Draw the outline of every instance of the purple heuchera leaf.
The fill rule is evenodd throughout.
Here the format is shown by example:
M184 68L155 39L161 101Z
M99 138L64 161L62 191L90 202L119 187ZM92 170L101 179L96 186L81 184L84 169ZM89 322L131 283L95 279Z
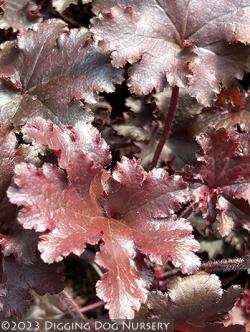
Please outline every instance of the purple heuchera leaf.
M2 285L5 289L5 295L3 298L3 309L4 317L17 317L22 318L25 311L29 308L31 301L31 297L30 290L34 290L40 295L47 293L53 294L58 293L64 289L65 285L63 271L63 264L45 264L41 259L37 258L37 261L33 264L21 264L12 256L4 257L3 270L3 277L4 281Z
M222 289L220 280L217 275L200 272L191 276L174 278L168 282L168 292L164 294L160 292L151 292L148 299L147 306L149 310L149 314L165 320L174 321L174 328L178 331L183 329L188 332L207 332L211 331L222 332L243 332L243 328L239 326L227 330L223 325L223 317L233 306L236 300L240 297L242 290L239 286L233 286L226 290Z
M2 310L5 317L13 316L17 316L21 317L28 307L31 299L30 290L35 290L40 294L59 292L64 288L63 264L54 264L50 266L42 261L39 256L37 249L39 234L31 230L26 230L18 223L16 218L18 211L17 206L11 204L6 197L6 191L11 181L14 171L15 164L23 161L26 157L26 150L22 150L19 146L15 134L8 125L1 123L0 130L0 156L1 158L0 167L0 236L1 252L4 257L1 260L1 266L3 262L3 276L1 276L2 289L4 289L4 294L0 301L4 304Z
M250 153L249 136L245 134L239 134L234 131L228 132L223 128L217 130L213 129L208 130L205 134L200 135L197 139L203 150L203 156L199 157L197 165L193 167L186 167L187 175L192 186L194 200L199 203L200 209L209 222L213 222L217 219L219 222L219 229L222 235L228 235L235 223L240 224L247 229L250 230L250 220L247 212L244 213L244 208L242 204L239 204L239 200L243 199L248 207L250 202Z
M14 32L32 27L36 23L42 20L42 16L40 12L40 8L34 1L30 0L5 0L2 5L3 13L0 19L0 29L7 29L12 28L13 32Z
M154 89L161 90L168 83L172 86L186 87L191 95L196 97L201 104L210 105L215 93L219 93L222 85L226 86L231 83L234 77L241 78L246 70L250 68L249 55L249 47L244 45L250 42L250 31L249 27L250 13L250 5L248 0L234 0L229 2L225 0L209 0L205 7L202 0L181 1L131 0L106 1L96 0L94 4L94 11L98 16L92 20L92 27L96 40L101 41L102 48L112 52L112 62L115 67L123 67L127 62L133 64L129 71L129 77L128 84L132 92L138 94L147 94Z
M15 42L7 42L3 44L0 54L0 94L1 98L0 107L0 118L11 121L17 124L37 115L52 119L53 122L71 124L80 119L90 119L87 110L83 111L81 100L91 104L96 102L97 92L114 92L114 84L123 82L122 71L116 69L111 66L108 54L100 50L94 43L88 30L84 28L69 30L62 20L52 19L36 25L31 29L22 33ZM32 64L27 67L27 63Z
M156 169L148 173L143 168L138 161L123 159L112 175L102 169L109 163L109 149L97 131L90 125L79 123L71 128L66 127L60 128L48 121L39 119L24 127L23 131L32 138L33 142L45 145L56 153L59 167L45 163L40 169L30 164L22 163L16 166L15 181L16 186L11 187L8 192L11 202L23 207L20 212L18 220L25 228L48 232L41 236L38 247L45 262L51 263L60 260L71 253L79 255L83 252L87 243L95 244L102 240L100 250L96 259L97 263L108 270L97 285L97 295L107 302L111 318L132 318L135 310L139 310L140 304L146 301L148 280L144 278L135 261L137 250L148 256L152 262L162 264L169 259L184 272L190 273L198 268L200 261L194 253L200 247L193 237L191 224L176 217L175 213L189 197L187 185L180 176L170 176L164 170ZM155 246L155 238L161 239L159 247Z

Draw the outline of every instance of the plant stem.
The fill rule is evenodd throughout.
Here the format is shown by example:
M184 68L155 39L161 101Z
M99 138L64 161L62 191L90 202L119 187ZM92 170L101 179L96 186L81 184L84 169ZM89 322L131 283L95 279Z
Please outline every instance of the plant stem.
M166 116L165 122L162 135L161 136L158 144L155 151L153 159L151 164L150 169L152 169L157 166L157 164L161 154L163 148L170 133L170 131L172 127L174 116L176 112L179 94L179 87L175 86L172 89L172 93L168 112Z
M79 307L71 297L65 289L62 292L54 296L61 302L62 305L66 307L69 313L72 317L74 319L80 320L84 320L85 319L81 312Z
M236 259L231 259L218 261L214 261L208 262L201 264L200 270L208 272L212 272L214 273L219 272L223 272L238 271L247 270L247 268L246 259L242 258L234 258Z
M101 307L105 305L105 302L103 301L99 301L95 303L93 303L93 304L82 307L80 310L81 313L85 313L93 310L97 308Z
M221 272L242 271L244 271L248 269L247 262L247 257L243 258L238 258L225 260L217 261L211 261L204 263L201 264L199 271L203 271L212 273ZM172 270L164 273L158 278L160 279L164 279L172 276L176 274L181 271L178 269L174 269Z

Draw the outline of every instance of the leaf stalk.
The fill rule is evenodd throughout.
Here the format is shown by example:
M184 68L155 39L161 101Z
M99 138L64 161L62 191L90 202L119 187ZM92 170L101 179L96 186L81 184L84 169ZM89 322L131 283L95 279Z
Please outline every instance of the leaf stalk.
M164 126L163 131L158 144L156 148L152 162L150 168L150 170L157 166L162 150L169 136L172 126L177 107L179 96L179 87L175 86L172 89L172 93L168 112L166 117Z
M241 258L237 258L225 260L215 261L209 261L201 264L199 271L204 271L210 273L226 272L239 271L244 271L248 270L248 255L247 257ZM179 272L181 271L178 269L174 269L170 271L167 271L161 275L160 275L159 279L165 279L173 276Z
M66 307L69 313L73 319L80 320L85 320L84 316L83 315L80 310L79 306L75 302L66 290L64 289L62 292L54 296L61 302L61 304L65 307Z

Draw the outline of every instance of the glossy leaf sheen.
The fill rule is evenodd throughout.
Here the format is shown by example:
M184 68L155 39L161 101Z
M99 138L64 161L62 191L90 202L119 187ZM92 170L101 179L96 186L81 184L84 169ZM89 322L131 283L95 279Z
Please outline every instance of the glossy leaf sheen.
M121 71L112 67L109 62L109 57L107 53L100 51L91 39L91 35L86 28L68 30L67 26L62 20L52 19L34 26L32 30L25 31L18 38L17 42L5 42L0 53L0 75L1 87L0 117L5 120L12 120L17 124L37 115L52 119L55 123L62 123L71 124L80 119L90 119L87 110L83 110L81 99L89 103L96 103L96 92L114 92L114 83L121 83L122 79ZM25 66L28 62L31 66Z
M250 181L250 168L249 137L245 134L239 134L234 131L228 132L224 129L209 129L206 133L199 136L198 141L202 148L204 153L198 160L199 161L195 167L187 167L189 179L192 183L194 199L198 202L201 210L210 222L214 222L217 217L219 224L219 228L222 235L226 235L230 233L235 222L242 225L247 229L250 229L250 220L246 213L238 207L237 200L244 199L249 205L250 201L249 191ZM234 205L234 198L236 201Z
M34 2L30 0L6 0L2 6L3 10L3 14L0 18L0 29L7 29L11 28L14 32L32 27L36 23L42 20L41 15L39 11L39 6Z
M184 272L190 273L199 267L199 260L194 253L200 247L192 235L192 226L187 222L173 215L189 197L187 186L180 176L169 176L164 170L156 169L147 173L137 161L124 158L112 175L104 171L102 167L107 165L109 159L107 146L100 136L97 130L89 125L77 124L72 128L59 128L44 120L38 119L31 125L26 126L24 130L35 142L45 145L56 152L60 168L46 163L40 168L23 163L16 167L15 183L17 187L10 188L8 192L11 202L23 207L20 212L18 220L25 228L48 232L40 237L39 248L43 261L50 263L60 260L71 253L79 255L83 252L87 243L94 244L101 240L101 248L96 261L108 271L97 284L97 295L106 301L112 318L132 318L135 310L139 310L140 304L146 301L148 280L137 265L135 259L138 249L156 263L162 264L169 259ZM158 247L154 246L156 239L162 239ZM88 139L83 139L82 132ZM70 154L71 160L67 159ZM44 202L42 207L40 201Z
M139 1L129 0L107 1L95 0L94 5L94 11L98 16L92 20L92 27L96 40L100 41L103 48L112 52L112 64L117 67L123 67L127 62L133 64L129 72L130 76L128 84L133 93L142 94L147 94L154 89L161 90L168 83L172 86L186 87L191 95L196 97L201 104L209 105L214 97L214 93L219 93L221 83L226 86L231 82L234 77L241 78L249 66L249 48L243 44L250 42L250 5L248 0L234 0L229 2L225 0L208 0L205 7L203 0L181 0L177 1L165 0L153 0Z
M174 320L174 326L177 331L183 327L189 332L207 332L212 331L221 332L226 331L243 332L243 328L238 326L228 330L223 327L222 319L223 315L221 314L228 312L232 307L237 298L241 293L241 288L238 286L234 286L225 291L221 288L221 283L218 276L212 274L210 275L204 272L200 272L191 276L180 278L175 278L168 284L168 294L163 294L160 292L154 292L150 293L147 305L151 314L161 319L165 319Z

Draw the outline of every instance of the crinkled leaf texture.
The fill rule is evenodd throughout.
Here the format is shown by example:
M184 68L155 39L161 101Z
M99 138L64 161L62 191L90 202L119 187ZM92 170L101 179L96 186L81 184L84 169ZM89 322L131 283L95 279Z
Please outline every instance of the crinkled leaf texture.
M3 14L0 18L0 29L7 29L11 28L14 32L28 28L32 27L36 23L42 20L41 14L39 12L39 7L34 1L30 0L6 0L2 6L3 10Z
M198 332L207 332L211 331L222 332L243 332L243 328L239 326L227 329L223 325L223 320L224 316L232 307L241 294L241 288L238 286L233 286L225 291L221 288L221 283L217 275L200 272L191 276L174 278L168 282L168 293L164 294L157 292L151 292L148 297L147 306L149 310L149 314L165 320L174 320L174 325L175 331L183 331Z
M2 307L1 311L4 317L22 317L29 305L31 299L30 290L34 290L41 294L45 294L46 292L55 293L62 291L64 287L64 283L63 264L57 263L50 265L43 262L40 258L37 249L39 234L31 230L26 230L18 223L16 218L18 211L17 207L9 202L6 196L6 191L11 181L14 171L14 165L28 158L27 150L19 146L14 133L8 125L1 123L0 130L0 156L1 158L0 167L0 241L2 258L0 264L3 269L3 274L0 279L2 293L1 298Z
M84 28L69 30L63 20L51 19L37 25L19 35L17 41L3 43L0 55L0 119L11 120L16 124L37 115L52 119L56 123L72 124L80 119L89 118L89 114L83 107L81 100L91 104L96 102L96 92L114 92L114 84L123 82L122 71L111 66L108 54L100 50L94 43L88 30Z
M36 247L38 236L32 237L30 231L24 231L21 225L16 222L17 208L9 202L6 196L6 191L10 184L14 171L15 164L25 160L26 156L26 151L23 151L19 146L15 134L8 125L1 123L0 128L0 172L0 241L2 254L6 256L13 254L25 263L31 264ZM33 240L35 241L35 245L33 247ZM29 239L29 242L26 240Z
M34 247L31 245L32 241L30 236L30 231L24 231L20 224L16 222L17 209L15 205L10 204L6 196L6 191L10 184L14 171L15 164L23 161L25 156L22 154L18 146L17 140L14 133L8 125L1 123L0 128L0 170L0 241L2 254L8 256L12 254L19 258L23 257L25 262L31 263ZM27 242L28 237L30 241L28 247Z
M234 89L236 88L223 91L221 95L218 96L218 100L216 104L212 107L206 108L198 115L193 123L191 130L192 134L196 136L206 131L209 126L214 127L217 129L222 128L229 129L233 127L237 127L238 124L242 130L249 132L250 128L250 98L249 93L243 93L238 89Z
M96 258L97 263L108 270L97 284L97 295L107 302L111 318L133 318L135 310L139 310L141 303L145 303L147 296L147 286L150 281L148 275L135 259L139 251L150 258L152 262L162 264L169 259L184 272L191 273L199 267L199 258L193 253L200 247L193 237L191 225L182 219L178 219L174 214L189 197L187 186L180 176L169 176L162 168L146 173L138 161L123 158L112 175L102 169L110 163L109 149L97 130L92 125L80 122L73 127L60 128L50 122L39 118L31 124L25 125L22 131L36 143L44 145L54 151L58 159L58 165L44 164L40 169L30 164L21 163L15 167L15 185L9 189L8 195L12 203L22 207L18 219L24 228L47 232L40 237L39 248L43 261L50 263L60 260L71 253L79 255L83 252L87 243L92 244L100 243L100 250Z
M245 331L248 332L249 330L250 325L249 304L249 296L250 294L249 289L245 289L243 293L243 295L240 300L236 302L234 306L230 311L228 317L228 318L224 324L226 326L230 326L241 325L245 327Z
M239 134L233 130L228 132L222 128L220 129L210 129L204 134L200 135L197 139L203 150L203 155L198 158L198 162L196 166L186 168L188 178L191 183L194 199L199 205L200 209L209 222L213 222L217 219L219 222L219 229L222 235L228 235L235 224L239 224L249 230L250 228L249 210L250 196L250 151L249 136L246 134Z
M241 78L246 70L250 67L249 47L244 44L250 43L250 5L248 0L234 0L230 1L224 0L208 0L204 6L204 0L181 0L177 1L165 0L126 0L110 1L94 0L94 10L97 15L93 20L92 30L104 49L112 51L112 64L117 67L122 67L128 62L133 65L129 72L130 77L128 83L132 92L139 94L147 94L154 89L159 90L166 86L167 82L172 86L186 87L191 95L196 97L201 104L210 105L215 93L221 90L221 84L225 86L229 85L234 77Z

